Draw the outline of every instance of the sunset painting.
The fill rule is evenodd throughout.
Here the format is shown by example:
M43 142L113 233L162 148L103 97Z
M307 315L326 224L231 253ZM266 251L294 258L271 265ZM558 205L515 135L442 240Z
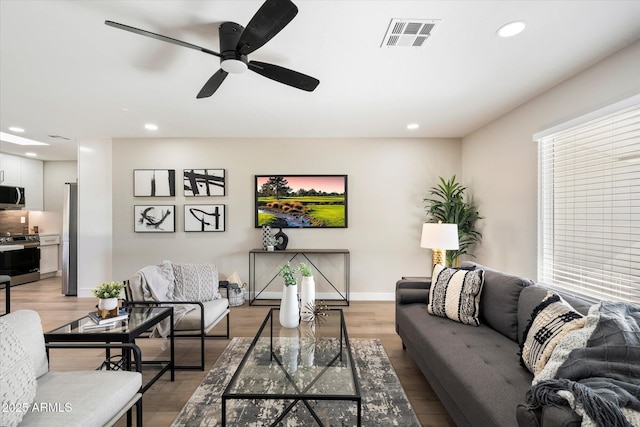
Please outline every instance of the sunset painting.
M255 176L256 200L256 228L267 224L273 228L347 228L347 175L270 175L270 176Z

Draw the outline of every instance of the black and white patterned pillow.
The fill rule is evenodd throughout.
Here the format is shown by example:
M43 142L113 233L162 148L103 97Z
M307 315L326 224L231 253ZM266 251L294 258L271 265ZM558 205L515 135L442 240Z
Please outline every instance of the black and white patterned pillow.
M558 295L549 291L544 299L533 311L528 324L524 332L521 348L521 364L535 375L542 371L559 341L567 334L572 331L583 327L587 319Z
M444 317L466 324L475 326L479 326L479 308L480 296L484 282L484 270L463 270L445 267L441 265L434 265L431 288L429 294L428 312L433 315Z

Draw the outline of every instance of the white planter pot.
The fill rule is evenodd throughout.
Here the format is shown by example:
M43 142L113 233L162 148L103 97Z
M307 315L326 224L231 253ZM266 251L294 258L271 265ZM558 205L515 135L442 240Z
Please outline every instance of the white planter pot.
M301 299L301 319L304 321L313 321L313 311L309 308L314 306L315 302L315 282L313 276L303 276L301 283L300 295Z
M297 372L299 363L300 341L298 328L282 328L279 333L282 356L282 362L287 372L292 373Z
M99 299L98 304L98 308L101 310L111 310L115 309L118 305L118 298L108 298L106 299Z
M279 314L279 320L282 327L287 328L297 328L299 324L298 288L298 285L286 286L283 287L283 294Z

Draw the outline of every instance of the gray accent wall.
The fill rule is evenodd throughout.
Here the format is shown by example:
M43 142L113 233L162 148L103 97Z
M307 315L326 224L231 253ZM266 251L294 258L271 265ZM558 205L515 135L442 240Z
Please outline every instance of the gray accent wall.
M447 177L460 173L461 143L460 139L343 139L339 138L325 139L301 138L297 139L223 138L200 139L184 138L150 139L113 139L113 280L124 280L146 265L159 263L164 260L199 263L214 262L223 278L237 270L243 281L248 281L248 251L261 246L261 230L254 228L254 174L348 174L349 217L347 229L286 229L290 248L345 248L351 250L351 299L394 299L394 283L402 276L430 276L431 252L419 247L421 226L425 218L422 200L441 175ZM226 168L227 189L224 197L184 198L181 179L183 168ZM205 203L225 204L227 221L225 233L184 233L183 204L189 204ZM176 233L134 233L134 204L163 204L176 205ZM176 197L133 197L133 169L176 169Z

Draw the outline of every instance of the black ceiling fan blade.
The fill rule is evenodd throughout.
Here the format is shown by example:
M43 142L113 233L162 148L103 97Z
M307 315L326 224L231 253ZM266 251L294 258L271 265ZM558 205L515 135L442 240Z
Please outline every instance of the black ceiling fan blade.
M227 76L229 74L225 71L221 69L214 73L205 84L197 95L197 99L209 97L215 93Z
M249 69L263 76L281 83L303 90L311 92L318 86L319 80L307 75L285 68L276 65L255 61L249 61L248 66Z
M266 43L277 34L295 17L298 12L297 7L289 0L266 0L247 25L241 35L236 48L239 52L246 55L258 49Z
M162 41L204 52L215 56L220 57L220 54L214 51L212 51L206 48L189 43L169 37L133 27L115 22L107 20L106 19L105 24L109 26L131 32L137 34L149 37Z

